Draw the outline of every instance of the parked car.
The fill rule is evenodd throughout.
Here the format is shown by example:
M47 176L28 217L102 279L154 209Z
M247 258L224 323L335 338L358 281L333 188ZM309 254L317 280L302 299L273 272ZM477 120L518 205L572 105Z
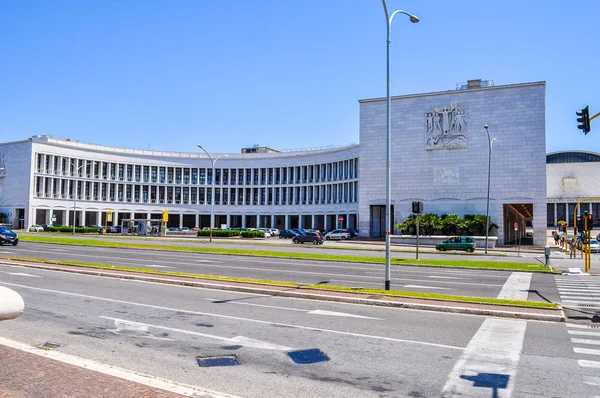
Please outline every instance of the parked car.
M270 238L272 236L270 230L266 228L259 228L256 230L258 230L264 233L265 237L266 238Z
M336 229L330 232L329 232L325 235L325 239L328 240L336 240L334 239L342 240L351 239L351 234L345 229Z
M313 232L309 232L305 234L299 234L292 238L292 242L298 244L300 243L311 242L314 244L323 244L323 239L321 235L317 233Z
M290 230L290 231L295 232L297 234L305 234L308 232L303 229L297 228L293 228L291 229Z
M15 247L18 243L18 235L13 231L9 228L4 226L0 226L0 245L7 244L11 244Z
M451 250L464 250L467 252L474 252L476 245L474 237L459 236L457 237L453 237L441 242L436 245L436 250L442 251Z
M359 231L355 229L348 229L348 231L350 234L351 238L358 237L359 237Z
M590 252L595 253L600 253L600 244L598 240L596 239L591 239L590 242Z
M40 225L31 225L28 230L31 232L44 232L44 227Z
M280 239L284 239L293 238L299 234L289 229L285 229L280 232L279 237Z
M278 229L274 228L269 228L269 230L271 234L271 236L279 236L280 232Z

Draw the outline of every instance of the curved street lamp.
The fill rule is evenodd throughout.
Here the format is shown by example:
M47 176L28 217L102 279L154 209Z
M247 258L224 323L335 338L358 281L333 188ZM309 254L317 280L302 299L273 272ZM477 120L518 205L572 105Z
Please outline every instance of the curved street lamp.
M386 165L386 255L385 278L385 290L390 290L391 280L390 262L391 252L390 246L391 232L391 142L391 109L390 86L390 42L391 26L394 16L400 13L408 16L411 22L414 23L420 22L418 17L403 10L398 10L389 15L386 3L386 0L382 0L386 21L387 38L386 41L386 78L387 82L386 97L386 118L387 122L386 157L387 160Z
M488 252L488 246L489 224L489 211L490 191L490 187L491 165L491 160L492 148L493 144L496 140L496 138L490 139L490 137L487 124L484 125L488 139L489 148L488 167L488 173L487 196L486 220L486 233L485 250L485 254L489 253Z
M211 187L212 185L211 194L211 209L210 228L209 241L212 242L212 233L214 221L214 207L215 189L214 184L215 186L215 164L217 160L223 157L227 157L229 155L223 155L213 159L207 151L198 143L198 148L202 149L208 157L212 164L212 176Z

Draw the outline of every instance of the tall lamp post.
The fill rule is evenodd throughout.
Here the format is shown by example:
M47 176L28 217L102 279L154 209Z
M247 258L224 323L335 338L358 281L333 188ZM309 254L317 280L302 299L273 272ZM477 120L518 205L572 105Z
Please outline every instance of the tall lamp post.
M212 164L212 176L211 187L212 185L211 194L211 207L210 230L210 234L209 241L212 242L212 233L214 221L214 207L215 189L214 184L215 186L215 165L216 161L222 157L226 157L229 155L223 155L213 159L207 151L199 144L197 146L205 152Z
M75 171L75 184L74 193L73 198L74 196L74 204L73 225L73 229L72 234L75 235L76 223L76 211L77 197L77 193L78 183L79 181L77 177L79 176L79 172L85 165L85 163L78 167L71 161L70 162L70 163Z
M386 78L387 82L386 99L386 112L387 128L386 151L387 156L386 171L386 255L385 278L385 290L390 290L391 279L390 264L391 251L390 247L391 231L391 109L390 86L390 42L391 26L394 16L400 13L408 16L411 22L415 23L419 22L419 18L403 10L396 10L390 16L386 4L386 0L382 0L386 21L387 38L386 41Z
M485 124L484 127L485 128L488 140L488 147L489 151L488 162L488 174L487 193L487 197L486 220L486 231L485 250L485 254L489 253L488 252L488 247L489 225L489 212L490 190L491 168L491 160L492 148L493 144L496 140L496 138L490 139L490 137L487 124Z

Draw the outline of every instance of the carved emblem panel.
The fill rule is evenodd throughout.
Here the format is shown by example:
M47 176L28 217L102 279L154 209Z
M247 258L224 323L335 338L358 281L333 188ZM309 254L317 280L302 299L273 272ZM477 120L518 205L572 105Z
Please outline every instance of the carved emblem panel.
M461 107L453 105L447 107L435 108L430 112L426 113L426 150L445 149L467 148L466 124L467 120L467 112Z

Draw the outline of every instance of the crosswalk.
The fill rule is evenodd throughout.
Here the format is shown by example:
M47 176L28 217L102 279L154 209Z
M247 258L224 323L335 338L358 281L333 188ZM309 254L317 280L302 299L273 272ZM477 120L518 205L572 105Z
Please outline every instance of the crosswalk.
M595 277L587 275L574 275L566 276L556 276L556 282L561 302L564 307L575 307L581 309L588 309L592 310L597 309L600 311L600 278L596 279Z
M572 343L574 352L582 355L578 355L578 365L583 368L594 369L600 369L600 325L579 324L567 323L567 330ZM585 384L595 385L593 380L587 380Z

